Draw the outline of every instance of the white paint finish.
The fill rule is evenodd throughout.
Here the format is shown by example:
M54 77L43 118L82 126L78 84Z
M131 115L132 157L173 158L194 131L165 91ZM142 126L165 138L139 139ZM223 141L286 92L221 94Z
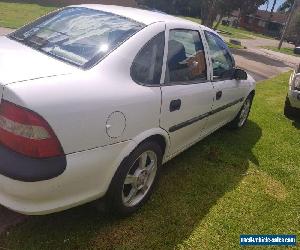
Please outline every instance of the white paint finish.
M290 102L292 107L295 108L300 109L300 101L298 97L299 95L300 97L300 91L292 90L294 91L290 91L288 95Z
M167 131L173 126L182 123L199 116L208 113L212 109L214 94L213 86L210 81L210 76L211 72L207 53L206 52L207 76L207 82L191 83L186 84L184 83L179 83L169 86L162 85L161 89L162 93L162 106L161 111L160 126ZM170 133L169 133L171 145L168 153L171 155L175 155L180 152L189 145L193 144L202 134L206 124L207 120L206 118L191 125ZM166 41L169 41L169 34L172 29L183 29L197 31L204 41L203 33L198 25L193 24L170 22L167 24ZM172 100L181 100L181 107L179 111L170 112L170 104ZM167 62L168 42L166 42L165 55L165 65ZM165 66L164 70L166 70Z
M300 109L300 101L298 97L299 95L300 97L300 91L294 89L293 83L294 85L294 80L296 77L300 77L300 73L297 73L297 75L295 71L291 74L289 85L288 97L290 101L292 107Z
M3 36L4 37L0 37L0 83L4 84L8 84L21 81L25 81L33 79L42 78L53 76L56 76L73 73L77 72L82 70L64 63L50 57L44 54Z
M121 162L130 152L125 150L132 150L137 144L133 141L130 141L109 146L99 148L92 150L72 154L67 156L68 167L62 176L46 181L36 182L32 183L16 181L0 175L0 198L1 204L15 211L30 215L45 214L59 211L79 205L96 199L104 195L107 190L114 173Z
M159 11L152 11L141 9L134 8L130 7L126 7L110 5L92 4L85 4L81 5L78 6L80 6L94 9L103 11L110 12L117 15L123 16L136 21L144 24L149 25L156 22L173 22L189 24L197 24L193 22L185 19L184 19L170 15L158 12ZM75 5L75 7L77 6L79 5Z
M211 63L202 29L208 29L194 23L159 13L120 7L91 5L91 7L108 11L128 17L149 25L128 40L92 69L84 71L59 61L12 41L4 37L0 38L0 95L4 86L3 98L35 111L46 119L56 134L67 156L67 170L60 176L51 180L34 183L26 183L15 181L0 175L0 203L19 212L30 214L44 214L63 210L102 197L106 192L113 176L123 159L131 153L139 143L154 135L160 135L166 140L166 149L163 162L167 161L182 151L217 129L222 122L218 119L212 124L207 118L172 133L168 133L169 128L173 126L208 112L219 105L213 102L216 91L213 87L222 88L211 83L212 73ZM197 30L202 34L208 68L208 81L204 83L179 85L175 86L147 87L136 84L130 77L130 68L135 57L141 48L156 35L166 29L166 23L170 27ZM227 87L226 101L231 102L239 98L241 94L249 93L255 88L253 79L249 78L245 83L243 90L233 88L239 85L231 81ZM181 110L170 113L169 108L170 101L179 98L183 101ZM121 133L125 121L119 116L109 120L109 116L117 111L122 113L126 119L126 129ZM113 135L120 134L116 139L108 135L107 125L112 125ZM231 113L230 118L239 110ZM167 55L163 58L165 65ZM161 82L165 77L163 71Z
M202 83L187 85L162 86L162 102L161 121L160 125L167 131L173 126L182 123L211 111L213 101L214 91L210 82ZM171 143L169 154L176 154L176 152L180 151L188 145L190 145L200 137L206 124L207 120L206 118L169 134ZM171 100L181 99L181 106L180 110L172 112L169 109Z
M159 127L159 120L161 100L161 92L159 87L150 88L136 84L130 77L130 69L132 62L140 49L155 35L166 29L164 23L156 23L145 28L121 46L91 70L85 71L79 71L75 73L56 77L46 78L20 83L11 84L5 87L5 99L33 110L44 117L52 127L61 143L66 154L98 147L123 141L134 138L140 133L149 129ZM126 128L122 135L117 138L112 138L107 135L106 130L106 122L109 116L115 111L119 111L123 113L126 118Z
M214 90L214 100L212 109L215 110L228 104L240 99L244 99L248 96L249 90L249 86L247 81L238 81L234 80L228 80L213 82ZM208 118L208 125L207 123L208 130L214 131L217 127L218 128L234 119L234 118L239 111L243 103L244 102L240 102L240 103L228 108L213 115ZM222 91L222 96L220 100L216 100L216 95L218 91Z

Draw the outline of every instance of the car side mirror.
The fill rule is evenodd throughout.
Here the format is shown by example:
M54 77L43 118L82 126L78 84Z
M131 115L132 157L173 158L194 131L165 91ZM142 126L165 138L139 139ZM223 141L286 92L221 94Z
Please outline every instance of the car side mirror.
M246 80L248 79L248 75L247 72L241 69L237 69L239 68L235 69L234 75L234 79L239 80Z

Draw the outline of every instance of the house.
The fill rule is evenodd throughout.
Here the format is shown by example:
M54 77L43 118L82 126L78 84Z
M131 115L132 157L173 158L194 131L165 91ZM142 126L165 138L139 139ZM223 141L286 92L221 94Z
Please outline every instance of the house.
M275 37L280 37L284 26L286 23L288 17L288 13L284 13L276 12L273 13L270 19L271 13L263 10L258 10L254 14L242 16L239 10L237 10L232 12L230 16L222 18L222 23L226 25L239 26L248 30L251 31Z
M296 46L300 46L300 0L299 1L298 6L294 12L293 16L291 20L291 23L288 30L286 38L287 41L292 43L296 45Z
M240 15L240 10L236 10L232 12L230 16L226 17L223 17L222 20L222 24L227 25L233 26L236 27L238 26L239 20L241 16ZM218 15L217 20L219 20L220 16L219 17Z
M271 13L267 11L262 10L258 10L255 14L247 15L246 16L242 16L240 20L240 27L244 28L248 30L267 35L275 37L280 37L283 29L285 25L288 18L288 14L286 13L275 12L273 13L271 19L270 17Z

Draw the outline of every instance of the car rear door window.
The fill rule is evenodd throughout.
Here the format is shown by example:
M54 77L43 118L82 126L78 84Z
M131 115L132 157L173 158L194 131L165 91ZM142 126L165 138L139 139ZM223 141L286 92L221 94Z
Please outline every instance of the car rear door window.
M168 55L166 71L165 84L174 84L186 82L192 82L203 81L207 80L207 71L206 62L203 44L200 35L198 31L190 30L175 29L170 31L169 35L168 48Z
M140 51L134 60L131 69L131 76L134 81L140 84L147 85L160 85L160 81L161 77L163 61L165 41L165 32L161 32L161 33L157 35L146 44Z
M210 54L212 59L213 71L214 80L221 80L228 79L232 78L233 70L235 66L235 63L233 58L227 46L220 37L210 32L206 31L205 31L205 35L208 43Z

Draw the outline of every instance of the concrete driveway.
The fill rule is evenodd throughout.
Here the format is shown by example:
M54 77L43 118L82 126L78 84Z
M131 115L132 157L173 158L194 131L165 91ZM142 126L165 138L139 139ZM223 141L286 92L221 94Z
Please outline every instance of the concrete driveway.
M234 49L232 50L233 52L238 66L248 71L257 81L261 80L271 78L281 73L286 72L298 66L300 62L300 58L295 56L283 54L283 53L273 51L261 48L264 46L270 46L277 47L279 42L278 40L261 38L257 37L256 39L245 39L241 40L243 46L247 47L247 49L240 50ZM293 48L293 45L284 42L283 46ZM225 37L225 41L230 39Z
M13 31L12 29L4 28L0 27L0 36L3 35L5 35Z
M259 50L254 50L247 49L243 50L233 50L234 55L236 62L239 67L244 69L247 71L258 81L271 78L277 76L277 75L288 71L295 67L295 65L291 64L289 60L279 60L273 57L272 58L272 54L267 54Z

